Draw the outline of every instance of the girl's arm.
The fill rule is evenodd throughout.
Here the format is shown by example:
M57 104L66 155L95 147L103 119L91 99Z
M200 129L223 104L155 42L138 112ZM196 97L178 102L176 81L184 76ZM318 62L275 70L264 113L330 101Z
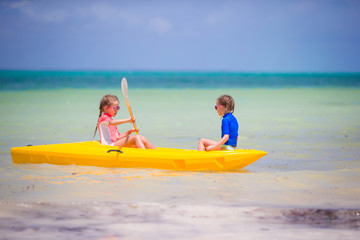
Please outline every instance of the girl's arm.
M121 139L126 137L130 135L132 133L136 131L134 128L132 129L131 129L119 135L120 136L116 139Z
M135 118L133 121L130 117L129 119L114 119L109 122L109 125L119 125L125 123L130 123L135 122Z
M223 137L217 144L208 146L207 148L206 146L206 151L217 150L219 150L223 144L227 142L229 138L229 135L227 134L226 133Z

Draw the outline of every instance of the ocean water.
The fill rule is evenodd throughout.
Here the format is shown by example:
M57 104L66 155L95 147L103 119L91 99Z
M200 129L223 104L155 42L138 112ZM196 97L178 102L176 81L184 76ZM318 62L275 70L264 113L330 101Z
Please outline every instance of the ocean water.
M287 239L360 239L360 74L244 74L230 73L58 72L30 72L0 71L0 205L0 239L200 239L262 239L266 238ZM209 171L199 172L170 171L166 170L83 167L73 165L63 166L44 164L13 164L10 153L11 147L92 140L98 114L98 105L102 96L108 93L118 95L121 108L117 118L128 118L128 112L123 100L120 84L123 76L127 77L129 88L129 98L141 134L145 136L156 146L195 149L200 138L220 139L221 120L214 109L216 97L226 93L233 96L236 102L235 115L239 122L239 148L265 150L269 154L243 169L220 172ZM119 126L120 132L132 127L126 124Z

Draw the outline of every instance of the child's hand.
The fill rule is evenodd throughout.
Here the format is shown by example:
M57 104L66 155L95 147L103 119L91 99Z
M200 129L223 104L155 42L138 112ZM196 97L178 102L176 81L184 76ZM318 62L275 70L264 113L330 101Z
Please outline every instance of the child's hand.
M130 134L134 132L138 132L140 130L138 129L133 128L129 130L128 131L129 135Z
M133 123L137 120L135 118L133 119L130 117L128 120L129 123Z

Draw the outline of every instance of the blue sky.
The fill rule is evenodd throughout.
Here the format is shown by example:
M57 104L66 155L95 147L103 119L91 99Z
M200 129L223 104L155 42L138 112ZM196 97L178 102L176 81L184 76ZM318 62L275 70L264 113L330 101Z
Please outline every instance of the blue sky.
M0 1L0 69L53 70L131 70L170 71L225 71L248 72L360 72L360 1L356 0L247 0L229 1L225 0L191 1L135 1L90 0L84 1L56 1L50 0Z

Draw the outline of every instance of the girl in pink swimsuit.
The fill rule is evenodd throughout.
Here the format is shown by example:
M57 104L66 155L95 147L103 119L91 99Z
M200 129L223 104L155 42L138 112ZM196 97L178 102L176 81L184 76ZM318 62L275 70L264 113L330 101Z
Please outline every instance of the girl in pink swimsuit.
M100 140L102 144L115 146L122 147L132 147L141 148L156 149L144 136L138 135L134 135L130 136L131 133L138 131L139 130L133 128L124 133L120 134L117 128L117 125L125 123L131 123L135 122L135 119L113 119L116 115L120 109L119 104L118 98L114 95L106 95L101 99L99 109L99 117L97 125L95 129L94 137L98 128L100 135Z

